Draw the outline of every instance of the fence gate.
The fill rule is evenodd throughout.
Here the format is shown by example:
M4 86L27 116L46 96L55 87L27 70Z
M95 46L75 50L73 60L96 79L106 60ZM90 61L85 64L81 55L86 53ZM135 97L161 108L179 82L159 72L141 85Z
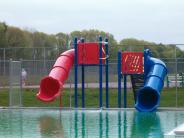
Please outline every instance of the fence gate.
M18 107L22 106L22 90L21 85L22 87L21 82L21 62L19 61L14 61L10 60L9 77L9 106L14 107Z

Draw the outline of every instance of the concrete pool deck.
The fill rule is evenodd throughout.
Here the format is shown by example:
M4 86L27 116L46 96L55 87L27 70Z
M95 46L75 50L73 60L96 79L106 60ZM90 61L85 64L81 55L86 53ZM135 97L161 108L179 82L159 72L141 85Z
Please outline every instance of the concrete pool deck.
M56 109L69 110L117 110L128 111L133 110L138 111L134 108L108 108L104 107L100 108L82 108L66 107L61 107L63 108L57 107L12 107L4 106L0 106L0 109L54 109L58 110ZM169 111L184 111L184 108L173 108L165 107L161 107L157 109L156 112Z
M184 123L175 128L171 131L165 134L165 135L172 136L184 136Z

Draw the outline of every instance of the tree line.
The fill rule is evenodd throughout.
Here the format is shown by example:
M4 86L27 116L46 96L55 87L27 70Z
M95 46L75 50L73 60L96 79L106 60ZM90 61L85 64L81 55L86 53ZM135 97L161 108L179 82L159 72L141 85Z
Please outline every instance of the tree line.
M133 38L129 38L123 39L119 42L114 38L113 34L106 32L92 29L90 30L74 31L69 34L64 33L60 32L56 34L47 34L42 32L23 29L17 28L19 27L10 26L3 22L0 22L0 48L9 48L11 49L20 47L23 48L38 48L36 47L45 48L50 48L50 51L47 51L47 58L49 59L53 59L58 51L62 51L59 49L66 49L71 46L74 39L74 37L83 38L86 40L84 41L94 42L98 41L98 37L100 34L103 38L108 37L110 46L109 48L110 58L112 59L116 59L117 57L117 51L120 50L137 51L141 51L145 48L147 48L151 49L152 55L159 58L170 58L174 57L174 55L175 45L171 45L157 44L153 42L150 42L142 40L138 40ZM35 51L31 53L28 49L25 54L25 51L17 51L20 53L17 56L20 58L26 59L28 56L31 57ZM177 57L184 58L184 51L176 47L176 51ZM43 55L43 50L39 51L36 51L37 55Z

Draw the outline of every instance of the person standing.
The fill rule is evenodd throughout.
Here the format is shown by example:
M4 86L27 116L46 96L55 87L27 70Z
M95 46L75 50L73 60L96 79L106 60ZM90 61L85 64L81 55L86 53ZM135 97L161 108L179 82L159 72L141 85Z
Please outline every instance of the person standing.
M26 85L27 73L25 69L23 67L22 70L21 74L22 80L22 86L25 86Z

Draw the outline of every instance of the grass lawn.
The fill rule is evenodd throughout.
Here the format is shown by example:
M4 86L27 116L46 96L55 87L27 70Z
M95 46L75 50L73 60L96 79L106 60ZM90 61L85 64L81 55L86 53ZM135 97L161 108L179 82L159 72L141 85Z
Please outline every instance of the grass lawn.
M23 106L28 107L59 107L59 96L55 101L48 103L46 103L38 100L35 96L38 90L36 89L23 89ZM175 88L172 88L168 89L164 89L161 94L160 108L161 107L176 107L176 97ZM85 107L99 107L99 93L98 89L86 89L85 94ZM62 103L63 107L70 107L70 100L71 102L71 106L74 107L74 95L73 88L70 92L70 89L64 89L63 93L62 94ZM117 101L117 89L109 89L109 107L117 107L118 102ZM6 89L0 89L0 106L8 106L9 100L8 102L9 98L8 90ZM177 97L178 97L177 101L178 107L184 107L184 88L178 88ZM134 107L134 101L133 94L131 90L128 90L127 95L127 106L130 107ZM81 107L81 90L79 89L78 97L79 107ZM105 88L103 91L103 104L105 107ZM122 108L123 106L123 92L122 94ZM70 95L71 93L71 97Z

